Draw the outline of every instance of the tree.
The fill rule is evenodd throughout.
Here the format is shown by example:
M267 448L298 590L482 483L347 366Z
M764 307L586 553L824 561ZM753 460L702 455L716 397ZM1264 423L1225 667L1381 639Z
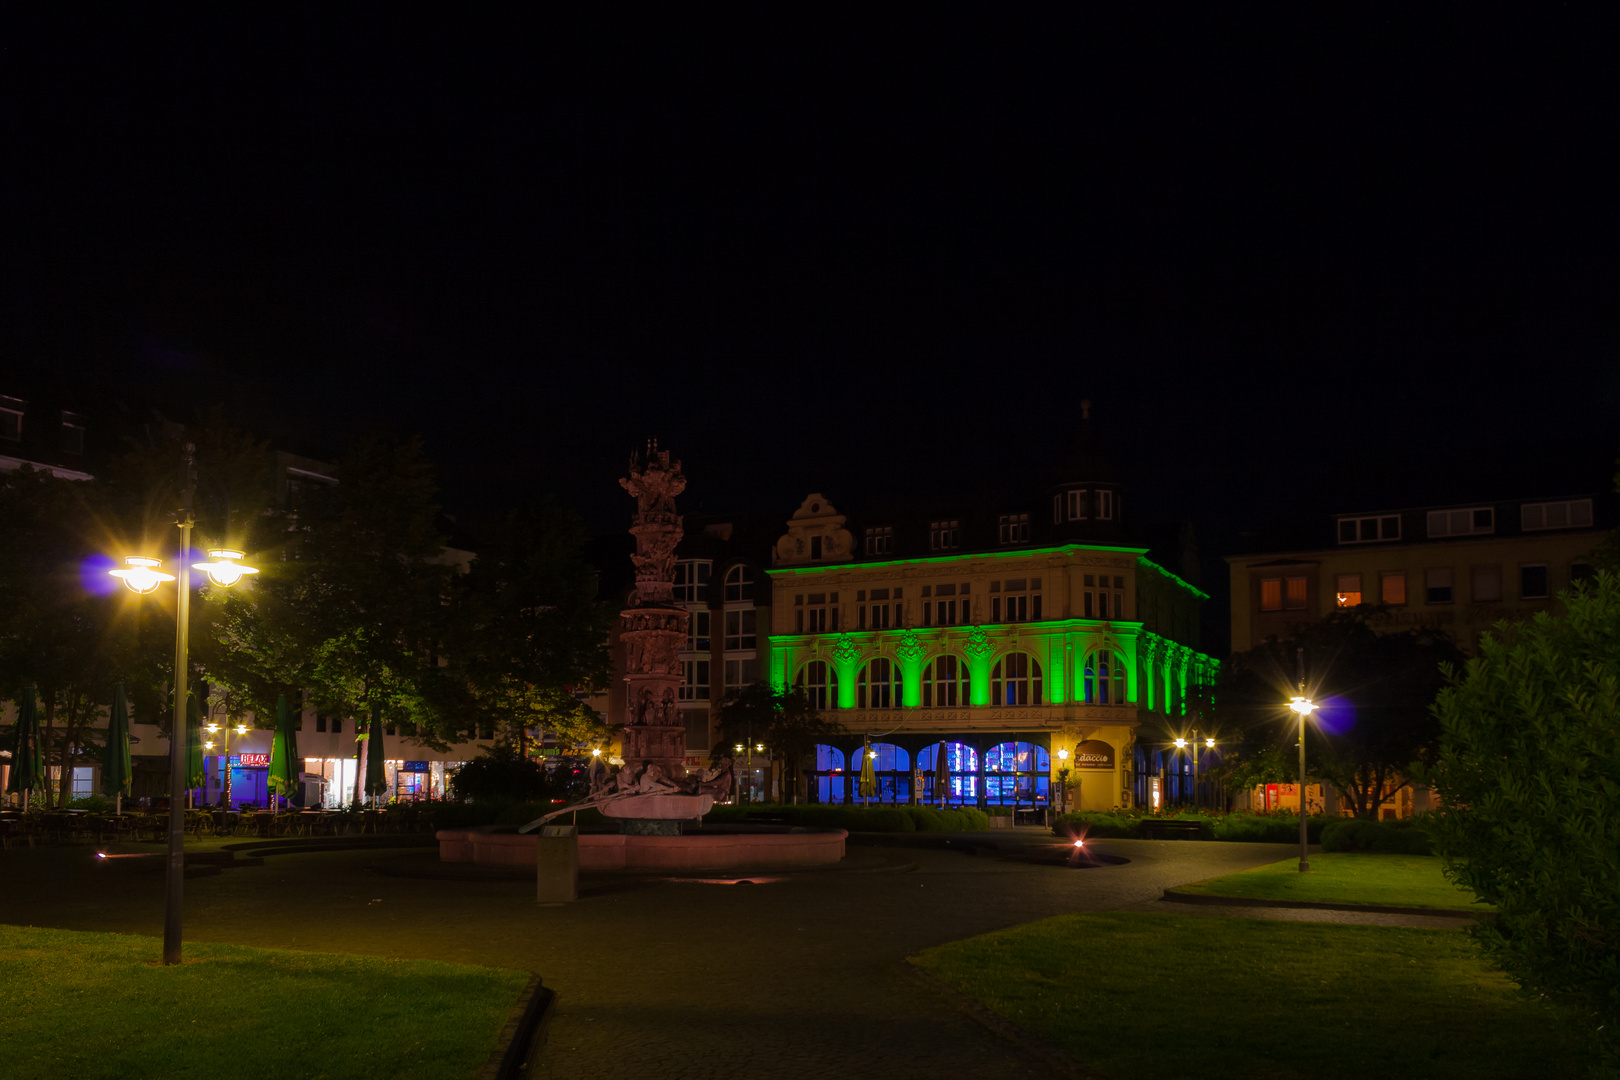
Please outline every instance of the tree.
M718 711L718 734L712 756L716 761L730 756L734 744L764 744L772 759L780 765L785 796L795 803L799 801L802 761L815 751L816 746L845 733L841 725L822 716L802 691L775 691L766 683L756 683L732 693Z
M1611 1063L1620 1050L1620 754L1620 575L1605 571L1588 585L1564 596L1564 614L1538 613L1529 624L1502 624L1481 640L1480 655L1460 670L1453 668L1433 710L1443 734L1437 762L1425 776L1442 800L1432 828L1436 845L1455 880L1498 909L1497 919L1474 928L1503 968L1525 988L1554 995L1591 1014Z
M1307 735L1308 770L1346 794L1357 817L1375 818L1381 805L1410 783L1414 765L1433 761L1441 733L1429 707L1444 684L1440 664L1463 659L1453 642L1441 632L1420 629L1393 633L1375 633L1359 610L1344 610L1299 627L1289 640L1270 639L1223 664L1214 688L1211 708L1229 749L1226 768L1236 777L1259 769L1269 776L1279 764L1290 781L1297 781L1297 717L1286 708L1296 691L1296 650L1304 647L1309 693L1321 708Z

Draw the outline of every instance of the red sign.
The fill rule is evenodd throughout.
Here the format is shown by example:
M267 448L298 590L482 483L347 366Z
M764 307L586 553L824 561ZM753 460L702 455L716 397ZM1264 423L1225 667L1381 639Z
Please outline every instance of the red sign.
M241 753L239 760L240 767L268 767L270 763L270 755L266 753Z

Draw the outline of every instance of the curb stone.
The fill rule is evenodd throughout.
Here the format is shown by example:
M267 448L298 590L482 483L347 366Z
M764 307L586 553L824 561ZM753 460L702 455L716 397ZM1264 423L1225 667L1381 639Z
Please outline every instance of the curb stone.
M1004 1018L975 999L958 991L942 982L907 959L899 965L909 977L997 1036L1038 1059L1053 1070L1054 1075L1072 1080L1109 1080L1104 1074L1079 1063L1038 1036Z
M1428 916L1485 921L1494 920L1495 912L1474 912L1452 909L1410 907L1383 905L1363 905L1221 896L1213 894L1193 894L1180 892L1173 888L1165 888L1162 901L1209 906L1276 908L1318 910L1420 916Z
M477 1075L478 1080L517 1080L526 1075L534 1059L545 1042L546 1030L555 1006L556 994L544 985L538 974L532 975L501 1031L496 1046Z

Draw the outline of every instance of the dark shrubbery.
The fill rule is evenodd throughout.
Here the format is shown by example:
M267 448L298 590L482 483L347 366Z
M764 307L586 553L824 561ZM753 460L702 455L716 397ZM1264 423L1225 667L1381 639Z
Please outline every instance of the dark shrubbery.
M852 832L976 831L989 829L989 818L984 812L970 808L941 809L921 806L880 806L868 808L838 805L743 804L715 806L704 818L706 824L740 823L748 820L750 816L780 818L793 826L847 829Z
M1408 820L1377 821L1351 818L1332 822L1322 833L1321 842L1324 852L1363 851L1387 854L1431 855L1433 851L1430 837L1418 821Z
M1188 813L1158 817L1123 813L1082 812L1062 815L1055 820L1052 829L1055 835L1067 837L1082 835L1095 838L1141 838L1145 836L1144 823L1169 820L1199 823L1198 839L1237 842L1298 843L1299 818L1291 816L1236 813L1216 815ZM1307 836L1310 843L1320 842L1324 828L1339 820L1319 817L1307 819Z

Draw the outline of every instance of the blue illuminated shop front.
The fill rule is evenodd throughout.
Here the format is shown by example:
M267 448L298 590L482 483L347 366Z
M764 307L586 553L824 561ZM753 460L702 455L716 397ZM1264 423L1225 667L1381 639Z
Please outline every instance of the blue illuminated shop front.
M269 806L268 780L270 755L266 753L244 752L226 757L218 755L205 757L204 764L207 787L205 801L211 804L217 803L224 795L222 784L222 764L229 770L229 798L233 806L245 804Z
M1050 803L1051 757L1046 745L1017 739L996 742L946 735L925 743L913 736L901 742L875 742L870 745L877 785L873 803L1044 809ZM818 803L859 803L860 755L867 749L864 743L847 745L817 745L811 789ZM941 756L946 764L942 774L939 766Z

